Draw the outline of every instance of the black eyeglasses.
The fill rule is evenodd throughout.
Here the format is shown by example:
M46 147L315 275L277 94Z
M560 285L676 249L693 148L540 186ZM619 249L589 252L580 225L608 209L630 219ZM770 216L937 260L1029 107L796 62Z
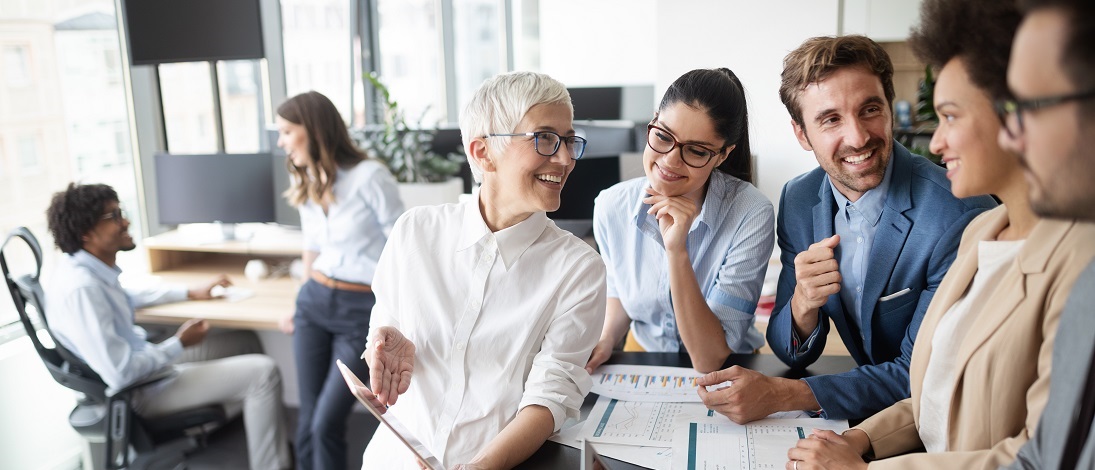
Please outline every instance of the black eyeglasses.
M536 131L538 132L516 133L496 133L488 134L482 137L514 137L518 136L529 137L533 137L534 147L538 154L547 157L553 156L559 149L562 143L565 143L573 159L578 160L582 158L587 142L585 138L577 136L562 136L554 132L548 131Z
M112 220L117 223L121 224L123 220L128 219L127 214L120 206L111 211L102 215L99 220Z
M1095 98L1095 89L1084 92L1023 100L1017 99L1010 99L996 100L993 106L1005 130L1011 138L1016 138L1024 133L1023 120L1023 112L1051 107L1073 101L1077 101Z
M710 160L725 150L725 145L721 150L716 151L700 144L681 143L668 131L653 124L648 124L647 141L649 147L656 152L663 154L668 154L675 148L680 147L680 154L683 162L687 165L694 168L702 168L708 164Z

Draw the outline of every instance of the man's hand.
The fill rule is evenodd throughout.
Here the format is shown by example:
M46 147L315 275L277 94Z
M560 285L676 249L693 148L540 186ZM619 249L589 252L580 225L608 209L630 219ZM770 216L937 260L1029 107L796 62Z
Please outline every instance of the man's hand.
M601 338L595 346L585 367L586 371L590 374L598 367L609 359L613 351L614 343L610 338Z
M204 339L210 328L209 324L206 320L200 319L190 319L180 326L175 335L179 340L183 347L188 347L199 343Z
M775 412L802 409L816 409L816 406L802 406L814 399L807 385L796 380L768 377L758 372L737 366L710 373L697 380L699 395L706 406L739 424L744 424L767 416ZM717 385L727 381L732 381L732 385L713 391L708 391L706 387ZM804 391L809 397L802 396Z
M862 458L862 453L857 452L846 438L829 430L815 430L808 438L799 440L795 447L788 451L789 460L784 467L788 470L812 470L816 469L839 470L860 470L868 467Z
M650 195L643 199L643 203L652 205L647 212L654 215L659 224L664 246L667 251L686 249L687 236L693 221L699 211L696 202L684 196L669 197L661 194L652 188L647 187L646 192Z
M213 288L217 286L227 287L232 285L232 283L226 275L221 274L207 284L189 289L188 294L188 299L193 300L208 300L213 298L212 293Z
M399 394L405 393L409 386L414 366L415 345L397 329L393 327L380 327L376 331L370 341L370 348L366 350L365 359L369 365L371 388L380 401L387 406L394 405Z
M794 260L796 280L796 285L792 303L793 320L800 337L807 336L813 331L817 324L817 310L827 302L830 295L839 292L841 279L838 262L835 258L835 249L839 243L839 235L834 235L811 245L806 251L799 253Z

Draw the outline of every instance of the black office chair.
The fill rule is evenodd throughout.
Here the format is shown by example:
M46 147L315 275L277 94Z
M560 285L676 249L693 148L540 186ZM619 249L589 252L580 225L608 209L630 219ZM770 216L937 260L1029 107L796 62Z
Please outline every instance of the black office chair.
M145 419L133 413L130 404L132 391L166 378L162 375L149 378L109 395L106 384L84 361L56 341L49 327L44 308L44 297L39 278L42 266L42 251L36 239L28 229L20 227L11 231L0 247L0 267L22 323L37 352L52 376L58 383L81 394L76 406L70 414L69 422L76 431L88 440L94 450L101 450L105 461L93 462L95 467L109 469L142 468L153 463L160 467L167 461L169 466L184 466L180 444L188 449L205 444L205 437L229 420L222 406L208 406L189 410L153 419ZM4 251L12 240L19 238L28 245L35 259L36 265L33 273L16 276L11 274ZM37 327L28 310L36 312L41 328ZM131 444L137 457L130 463L129 448ZM175 449L170 455L162 455L161 449Z

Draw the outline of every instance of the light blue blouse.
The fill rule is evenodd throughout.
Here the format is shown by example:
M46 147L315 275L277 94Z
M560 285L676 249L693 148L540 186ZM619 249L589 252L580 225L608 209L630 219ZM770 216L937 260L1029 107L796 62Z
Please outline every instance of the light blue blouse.
M378 260L392 228L404 209L394 178L383 164L370 158L349 169L338 169L333 189L335 199L325 215L321 206L310 200L299 207L305 250L320 253L311 268L335 279L362 284L371 284Z
M754 315L768 262L773 252L775 234L773 205L763 194L750 184L716 170L711 176L705 201L689 232L687 248L700 289L710 308L722 325L727 344L734 352L750 352L764 345L764 339L754 326ZM650 206L642 203L648 182L645 176L620 183L601 192L595 201L594 218L594 233L607 269L607 290L609 298L618 298L631 320L631 329L640 345L650 352L683 351L683 346L676 323L670 293L668 262L657 221L646 212Z

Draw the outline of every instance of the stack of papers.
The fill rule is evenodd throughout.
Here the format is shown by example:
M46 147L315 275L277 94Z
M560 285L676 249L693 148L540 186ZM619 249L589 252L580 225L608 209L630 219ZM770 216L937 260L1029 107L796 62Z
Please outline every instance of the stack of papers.
M751 470L785 468L787 451L814 429L829 429L840 432L848 428L847 422L810 418L803 412L777 413L766 419L743 425L739 425L705 407L698 396L696 380L700 375L691 369L632 365L611 365L599 368L593 376L593 393L600 395L592 410L584 421L574 423L550 438L554 441L578 449L583 438L592 444L599 454L638 465L661 470L714 468Z

